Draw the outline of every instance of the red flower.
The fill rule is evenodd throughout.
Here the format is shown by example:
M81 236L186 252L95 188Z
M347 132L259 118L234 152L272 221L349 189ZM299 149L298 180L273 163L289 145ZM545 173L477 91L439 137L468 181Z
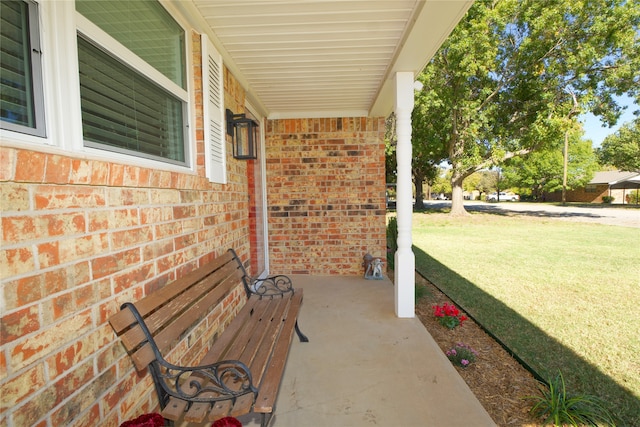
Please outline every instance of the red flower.
M459 325L468 318L465 316L460 314L460 310L452 304L445 303L441 306L435 305L431 308L433 308L433 313L435 317L439 318L439 322L450 329L452 329Z
M212 427L242 427L242 425L239 420L233 417L227 417L219 419L212 424Z
M144 414L133 420L126 421L119 426L121 427L160 427L164 426L164 419L161 415L156 413L150 414Z

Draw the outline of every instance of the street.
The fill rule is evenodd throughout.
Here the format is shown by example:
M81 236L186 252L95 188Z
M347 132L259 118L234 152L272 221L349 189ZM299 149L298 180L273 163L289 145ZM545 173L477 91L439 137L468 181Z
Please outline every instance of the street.
M561 220L596 223L619 226L640 228L640 208L622 207L613 207L606 205L577 206L577 205L560 206L548 203L508 202L490 203L479 201L464 201L464 207L469 212L479 212L504 214L508 212L531 216L553 218ZM452 201L437 201L432 200L424 202L427 208L449 208Z

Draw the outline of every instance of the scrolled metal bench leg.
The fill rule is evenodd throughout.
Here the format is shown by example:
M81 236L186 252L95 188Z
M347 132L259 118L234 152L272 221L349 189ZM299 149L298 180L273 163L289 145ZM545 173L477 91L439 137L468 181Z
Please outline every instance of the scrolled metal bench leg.
M301 342L309 342L309 340L307 336L306 336L300 331L297 320L296 321L295 326L295 330L297 334L300 341Z

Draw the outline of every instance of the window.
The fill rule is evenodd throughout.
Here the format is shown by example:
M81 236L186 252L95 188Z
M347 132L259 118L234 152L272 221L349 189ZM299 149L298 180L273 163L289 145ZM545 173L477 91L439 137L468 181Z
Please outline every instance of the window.
M184 31L157 1L119 1L99 2L88 0L77 0L75 9L100 29L81 30L78 39L78 51L83 138L86 146L135 155L177 164L187 164L186 107L188 97L185 88L185 38Z
M45 137L44 108L44 98L43 91L37 4L30 1L4 1L0 3L0 122L2 129Z

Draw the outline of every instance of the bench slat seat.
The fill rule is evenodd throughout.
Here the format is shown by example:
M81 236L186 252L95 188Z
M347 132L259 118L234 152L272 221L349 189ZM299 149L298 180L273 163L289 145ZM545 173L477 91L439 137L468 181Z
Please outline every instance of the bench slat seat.
M206 419L213 421L226 416L237 416L253 412L262 414L262 426L267 425L275 409L275 401L283 373L294 329L302 342L309 341L297 327L297 319L301 306L303 294L300 289L294 291L289 278L281 276L259 280L249 278L242 263L232 249L215 260L156 291L134 304L125 303L120 311L109 319L115 332L119 335L137 370L148 368L153 377L160 403L162 416L169 421L183 420L200 423ZM241 281L248 300L220 335L214 334L208 317L215 307L234 297L233 291ZM186 337L191 348L209 347L207 337L215 338L209 349L194 366L172 365L163 355L170 354L173 347Z

